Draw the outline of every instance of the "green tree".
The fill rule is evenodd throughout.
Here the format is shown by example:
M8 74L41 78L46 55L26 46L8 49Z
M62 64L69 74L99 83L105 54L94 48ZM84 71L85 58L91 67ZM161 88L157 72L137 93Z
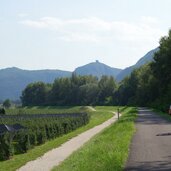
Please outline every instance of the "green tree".
M78 97L80 102L80 105L95 105L97 102L98 93L99 93L98 85L94 83L88 83L90 84L85 84L79 87L79 93Z
M69 104L70 100L70 94L72 87L70 78L60 78L55 80L52 86L52 88L50 92L50 100L52 105L65 105Z
M103 76L102 76L98 84L99 90L98 99L98 103L101 105L105 105L103 104L110 105L111 105L112 101L111 99L110 101L108 100L112 98L114 93L116 89L116 83L113 77Z
M115 93L113 98L115 103L115 104L124 105L129 105L127 104L135 105L152 106L160 109L166 112L168 109L171 102L171 68L171 31L170 29L169 34L169 35L164 37L160 40L160 44L158 52L154 55L154 61L141 67L140 68L133 71L130 76L126 78L120 83L119 87Z
M22 94L21 98L22 102L22 103L24 106L35 105L44 105L46 104L46 100L47 96L49 90L47 85L45 83L41 82L35 82L37 83L32 83L28 85L27 86L23 91Z
M8 99L7 99L3 102L3 106L6 108L12 107L11 106L11 101Z
M156 88L156 80L153 75L150 65L151 64L147 64L138 69L138 83L137 87L136 94L135 96L137 105L142 106L149 106L153 100L154 101L156 97L157 99L158 90Z
M159 51L155 54L154 58L154 62L151 65L152 71L157 83L156 89L158 90L158 98L155 99L154 105L158 107L164 111L167 111L171 102L170 100L171 98L171 58L171 29L168 34L169 35L162 38L161 38L160 42Z

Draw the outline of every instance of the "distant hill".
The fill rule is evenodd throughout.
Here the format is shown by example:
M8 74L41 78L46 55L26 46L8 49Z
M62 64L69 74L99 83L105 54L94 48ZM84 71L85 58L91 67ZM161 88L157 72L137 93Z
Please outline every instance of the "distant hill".
M103 75L106 75L116 77L121 71L121 69L111 67L105 64L101 63L97 60L96 62L93 62L80 67L76 68L74 72L79 75L91 75L95 76L100 77Z
M42 81L47 83L51 83L53 82L55 78L63 77L67 77L71 76L72 72L67 71L55 70L24 70L14 67L10 68L2 69L0 71L0 100L5 100L3 99L9 98L13 100L19 99L21 95L22 90L30 83L33 82ZM75 72L79 75L93 75L99 77L103 75L107 75L116 77L116 75L122 70L110 67L97 61L92 63L91 63L81 67L79 67L73 72Z
M48 83L52 83L53 82L55 78L66 77L67 77L71 76L72 72L59 70L24 70L14 67L10 68L2 69L0 71L0 101L9 98L12 100L18 100L21 95L22 90L30 83L32 82L41 81ZM95 76L100 77L103 75L106 75L115 77L117 81L120 81L127 76L129 76L132 71L136 68L138 68L144 64L153 60L154 53L159 49L157 48L149 52L143 57L134 65L124 69L125 70L117 69L119 68L114 68L99 62L100 61L93 62L79 67L74 70L75 73L79 75L91 75Z
M134 69L138 68L143 65L153 60L153 58L156 51L157 53L158 49L157 47L156 49L154 49L150 51L144 56L138 60L136 64L126 68L119 73L116 78L117 81L121 81L123 79L127 76L129 76Z
M33 70L31 71L27 70L23 70L18 68L13 67L13 68L0 69L0 100L5 100L3 99L9 98L13 100L19 99L20 96L22 91L26 86L28 84L32 82L38 81L42 81L48 83L49 83L53 82L55 78L72 76L71 75L71 72L58 70Z

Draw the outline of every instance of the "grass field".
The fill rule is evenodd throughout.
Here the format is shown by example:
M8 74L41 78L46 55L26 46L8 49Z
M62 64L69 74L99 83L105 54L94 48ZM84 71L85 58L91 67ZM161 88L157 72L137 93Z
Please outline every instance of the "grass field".
M59 107L53 108L55 107L49 107L50 110L54 110L54 111L59 113L63 113L67 112L68 113L86 111L90 114L91 118L90 117L90 122L86 125L80 128L61 137L59 137L46 143L42 145L38 146L24 154L16 155L10 160L4 161L0 161L0 171L13 171L20 167L26 163L31 160L33 160L42 155L46 152L50 150L59 146L65 142L69 139L93 127L100 124L106 120L112 117L113 115L112 111L116 111L117 107L103 106L99 107L95 107L96 111L93 111L86 107L82 107L79 106L75 107ZM40 111L42 112L40 113L46 113L43 111L45 111L49 110L45 106L45 110L41 107L36 107L34 108L28 108L29 111L35 114L35 112ZM17 109L9 109L11 110L11 114L14 114L16 110Z
M59 166L54 168L53 171L97 171L119 171L123 170L126 161L128 156L128 151L131 139L133 134L135 130L134 121L136 117L137 112L136 108L128 107L130 108L124 108L122 111L123 114L121 118L118 122L107 128L101 133L97 135L87 143L79 150L74 153L66 160Z

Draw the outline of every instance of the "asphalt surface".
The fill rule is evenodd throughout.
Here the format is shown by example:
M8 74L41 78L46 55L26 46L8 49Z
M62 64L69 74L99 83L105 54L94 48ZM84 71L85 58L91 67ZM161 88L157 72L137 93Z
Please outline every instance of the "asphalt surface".
M126 164L125 171L171 171L171 123L160 117L156 114L153 112L149 110L144 108L140 108L138 117L136 121L136 132L132 140L129 156L128 160Z

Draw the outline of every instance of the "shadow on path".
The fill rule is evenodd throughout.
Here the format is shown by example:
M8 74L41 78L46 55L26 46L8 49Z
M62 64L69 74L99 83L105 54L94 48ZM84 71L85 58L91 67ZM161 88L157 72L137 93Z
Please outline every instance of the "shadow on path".
M125 169L125 171L171 171L170 164L170 162L161 161L157 161L151 162L152 161L148 162L148 161L146 162L139 162L138 161L137 166L131 166Z
M141 124L155 124L160 125L165 124L163 125L170 124L171 124L171 123L160 116L156 114L151 110L146 108L145 109L141 108L139 108L139 116L136 121L136 123Z

